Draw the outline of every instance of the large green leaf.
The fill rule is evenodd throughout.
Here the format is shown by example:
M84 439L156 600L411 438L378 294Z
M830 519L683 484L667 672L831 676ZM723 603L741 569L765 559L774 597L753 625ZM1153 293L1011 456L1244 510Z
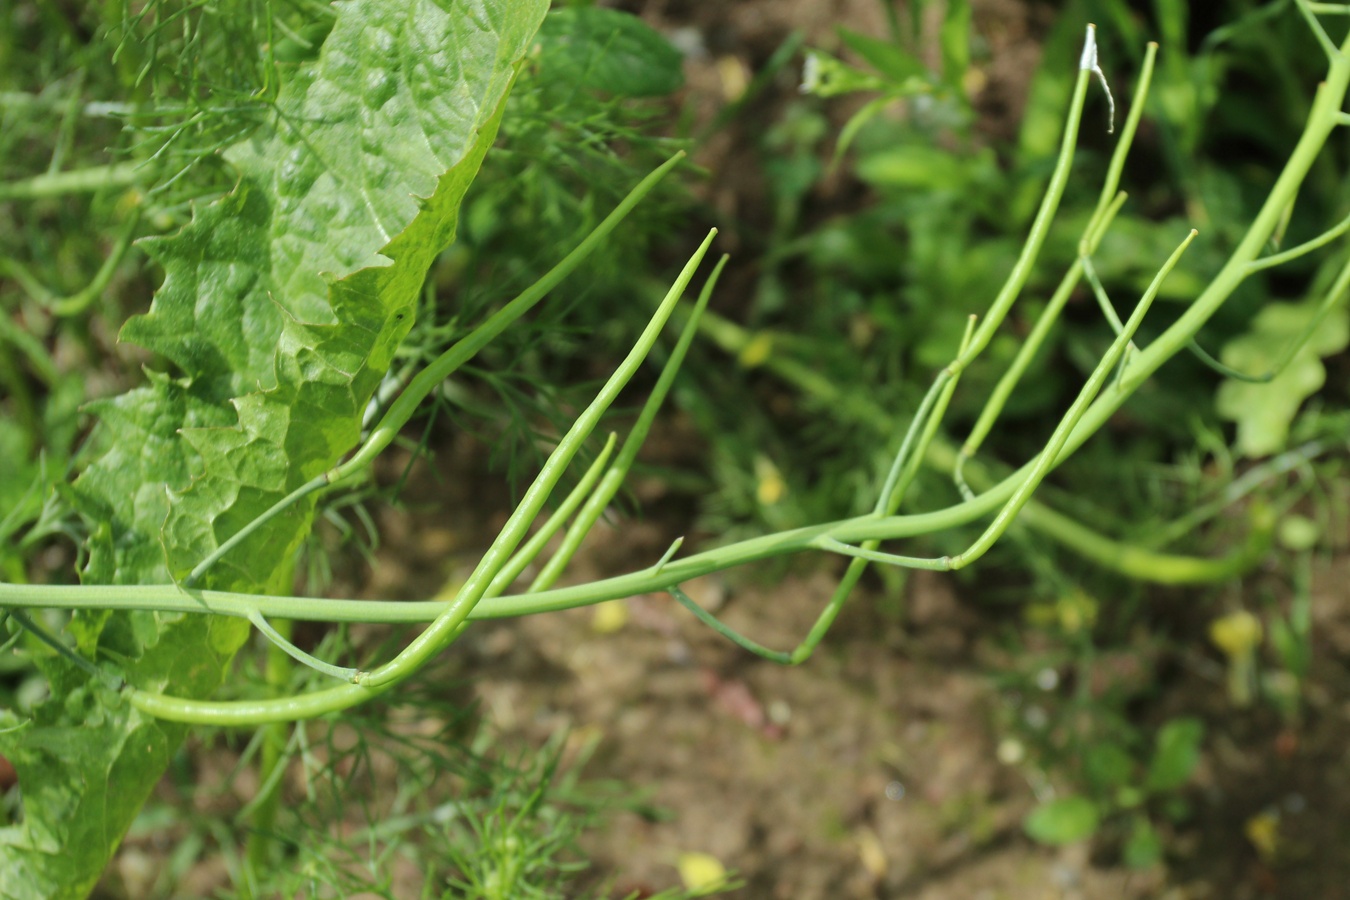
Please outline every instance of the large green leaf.
M1350 315L1343 307L1332 311L1285 368L1268 383L1253 383L1229 378L1220 383L1215 404L1220 415L1237 423L1237 448L1244 456L1257 457L1278 453L1285 448L1290 427L1304 401L1322 388L1327 375L1321 359L1341 351L1350 343ZM1271 303L1261 310L1248 332L1227 343L1222 350L1222 361L1233 369L1253 375L1269 372L1289 346L1300 336L1317 312L1315 305Z
M590 89L618 96L644 97L668 94L683 85L682 55L667 39L633 15L619 11L587 6L573 6L556 10L548 15L540 31L540 41L546 50L542 56L543 77L572 89Z
M101 452L75 487L92 532L86 582L161 585L177 577L286 493L334 464L357 443L362 412L411 323L415 296L433 257L453 239L459 205L496 133L506 95L547 8L545 0L460 0L440 3L358 0L340 6L337 21L317 60L295 72L278 99L273 128L228 151L240 179L231 194L199 210L182 233L148 243L166 276L148 314L129 322L121 335L163 356L174 368L128 394L96 404ZM87 894L185 733L133 710L114 690L56 656L41 659L53 693L26 728L0 734L0 751L16 765L23 794L23 821L0 831L0 897L78 897ZM77 615L70 628L78 649L141 689L204 697L218 687L248 630L240 621L155 613ZM311 501L269 522L208 575L209 586L255 592L287 588L295 551L313 522ZM0 731L16 719L0 713Z

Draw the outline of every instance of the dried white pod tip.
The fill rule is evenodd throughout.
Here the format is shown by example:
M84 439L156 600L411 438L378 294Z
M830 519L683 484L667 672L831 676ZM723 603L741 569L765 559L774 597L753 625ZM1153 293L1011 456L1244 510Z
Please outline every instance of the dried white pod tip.
M1087 24L1085 41L1080 60L1080 69L1089 71L1096 75L1107 97L1109 110L1108 127L1108 133L1113 133L1114 125L1115 103L1104 73L1099 64L1094 24Z
M1100 72L1097 54L1097 47L1095 35L1095 25L1090 23L1086 28L1086 34L1080 62L1080 69L1096 72Z

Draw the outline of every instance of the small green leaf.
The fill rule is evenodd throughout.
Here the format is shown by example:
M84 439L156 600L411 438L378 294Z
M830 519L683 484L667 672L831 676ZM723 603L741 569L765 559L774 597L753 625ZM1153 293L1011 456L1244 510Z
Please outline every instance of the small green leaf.
M1170 720L1158 731L1155 750L1145 781L1146 789L1157 793L1178 789L1189 779L1199 761L1200 755L1200 746L1204 733L1204 725L1197 719L1187 717Z
M541 49L541 71L544 77L572 89L577 87L619 96L641 97L666 95L683 85L682 58L678 50L664 37L631 14L597 7L569 7L552 11L545 19L538 38Z
M960 84L970 64L970 36L972 11L969 0L947 0L946 11L939 35L943 61L943 74L946 81L950 84L956 85Z
M851 66L821 51L813 50L807 53L801 89L804 93L825 98L857 92L884 92L892 87L882 78Z
M1162 840L1146 816L1140 815L1134 818L1131 831L1122 849L1122 858L1126 866L1133 869L1145 869L1151 867L1161 859L1163 851Z
M1295 552L1303 552L1313 549L1321 538L1322 530L1318 523L1302 515L1291 514L1281 520L1277 530L1278 541L1283 548Z
M857 168L859 177L867 182L880 187L933 190L959 191L974 180L976 173L969 161L952 153L927 145L914 144L897 146L867 156L860 161Z
M911 78L922 78L928 75L927 69L921 61L893 44L864 35L846 28L840 27L837 32L845 45L880 73L900 85Z
M1285 448L1290 426L1304 400L1322 388L1327 374L1320 358L1340 352L1350 343L1350 314L1342 307L1330 313L1284 370L1268 383L1253 383L1227 378L1219 387L1216 403L1218 414L1237 423L1237 449L1245 456L1256 457L1274 454ZM1316 306L1311 304L1277 304L1266 306L1253 322L1248 332L1229 342L1222 349L1221 360L1229 367L1252 376L1261 375L1271 370L1316 314Z
M1024 830L1033 840L1046 845L1059 846L1087 839L1095 833L1099 823L1099 812L1095 804L1087 798L1077 795L1060 798L1031 811L1024 821Z
M287 37L277 42L273 50L273 58L280 63L301 63L316 59L323 43L332 29L334 20L325 20L304 27L292 37Z
M1114 743L1093 744L1085 753L1083 762L1085 775L1089 784L1095 790L1104 792L1123 785L1129 781L1134 771L1134 761L1125 749Z

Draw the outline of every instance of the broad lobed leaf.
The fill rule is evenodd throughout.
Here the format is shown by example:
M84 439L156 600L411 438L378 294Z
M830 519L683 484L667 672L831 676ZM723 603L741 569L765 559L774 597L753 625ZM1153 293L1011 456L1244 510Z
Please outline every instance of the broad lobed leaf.
M316 62L294 71L279 98L272 128L227 152L241 177L233 193L200 209L181 233L147 243L166 275L148 313L129 322L121 335L165 357L176 371L150 375L146 386L97 404L99 456L77 481L76 492L92 530L85 580L94 583L153 584L175 579L286 493L336 462L358 442L362 412L411 323L416 293L433 258L453 237L459 204L493 139L515 72L528 50L548 4L542 0L464 0L444 3L360 1L344 4ZM77 897L87 894L184 735L183 729L147 718L121 701L117 692L56 657L43 659L54 697L38 709L30 726L0 736L0 750L18 769L24 799L22 824L0 831L0 897ZM70 627L78 649L141 688L203 697L219 686L248 628L238 620L151 613L78 615ZM288 588L294 552L313 523L312 501L272 520L207 576L210 586L254 592Z

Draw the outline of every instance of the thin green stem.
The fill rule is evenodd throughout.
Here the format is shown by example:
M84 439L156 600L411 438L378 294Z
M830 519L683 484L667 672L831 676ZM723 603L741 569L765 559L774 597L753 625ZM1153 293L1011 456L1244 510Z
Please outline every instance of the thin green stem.
M874 543L853 547L826 535L814 543L817 548L851 556L858 560L878 561L904 567L944 571L963 568L982 557L1007 530L1051 468L1058 452L1121 358L1166 278L1196 235L1193 229L1157 273L1126 324L1097 365L1072 405L1055 429L1045 447L1035 460L1026 478L1017 485L1013 493L983 533L961 554L936 558L921 558L876 552Z
M816 549L852 557L855 561L883 563L899 567L935 571L949 571L955 567L954 558L948 556L929 558L904 556L875 550L877 542L868 542L858 548L827 537L815 542Z
M902 501L918 472L936 435L937 430L945 415L960 376L955 376L946 383L914 451L894 488L893 497L889 498L884 512L889 515L897 512ZM977 320L976 316L972 315L967 318L966 328L959 346L958 354L964 351L971 341Z
M1011 499L1036 466L1053 456L1047 452L973 498L934 512L894 516L870 515L767 535L668 562L659 572L645 570L603 581L534 594L486 599L473 608L470 618L488 618L551 611L649 592L713 571L804 550L826 537L846 544L911 537L963 525L990 514ZM1304 129L1267 198L1223 268L1175 322L1136 355L1122 377L1093 401L1050 461L1051 467L1069 456L1104 425L1142 383L1178 354L1226 301L1259 258L1332 131L1338 126L1350 76L1350 62L1339 52L1318 89ZM155 609L240 615L252 607L274 616L342 621L426 621L445 611L447 605L437 602L401 604L297 598L270 598L205 591L185 591L173 585L76 587L0 585L0 605ZM221 715L215 710L203 713L202 721L247 722L250 711L236 707ZM345 697L340 705L304 699L294 711L303 716L348 704ZM263 721L290 717L273 704L256 710ZM375 688L364 684L336 689L373 696L388 685ZM185 710L170 703L164 710L182 715ZM153 700L142 697L140 702L153 708Z
M1150 41L1135 91L1135 98L1120 139L1114 151L1097 205L1079 244L1079 261L1082 275L1086 276L1103 313L1115 332L1119 334L1123 326L1096 272L1092 256L1105 233L1110 220L1114 218L1113 205L1117 211L1123 199L1117 196L1120 178L1144 109L1151 82L1158 45Z
M258 875L267 869L274 846L273 830L281 801L280 783L286 767L286 724L278 722L261 726L262 753L258 764L261 787L254 799L244 857L244 875L241 886L243 896L250 898L258 896ZM284 635L267 626L265 632L272 640L267 657L265 680L272 693L283 691L290 678L291 666L287 656L293 650L303 653L290 642L291 621L282 621ZM307 666L319 661L305 653L302 660Z
M931 413L938 403L948 383L959 377L961 370L954 368L954 363L940 371L926 393L910 423L878 496L873 514L882 515L888 506L891 498L897 494L896 489L910 458L913 446L925 428Z
M1028 504L1021 512L1020 521L1051 537L1101 566L1135 580L1175 586L1220 583L1240 576L1257 565L1270 549L1274 520L1269 514L1254 518L1246 540L1236 551L1214 558L1159 553L1133 545L1110 540L1081 527L1077 522L1043 505Z
M675 539L667 549L658 562L653 565L649 571L654 575L659 574L666 564L671 561L682 546L684 542L684 537L680 536Z
M1330 312L1350 294L1350 259L1347 259L1331 288L1325 293L1314 314L1297 338L1292 340L1271 368L1264 373L1254 374L1245 373L1226 365L1203 350L1192 340L1189 347L1212 368L1227 377L1243 382L1262 384L1271 382L1283 372L1314 336Z
M1011 496L987 529L967 550L952 559L952 568L962 568L983 556L1004 532L1054 465L1059 453L1123 355L1162 285L1196 235L1193 229L1172 254L1156 275L1134 310L1123 331L1116 339L1098 364L1069 410L1055 430L1045 448L1038 456L1025 479L1016 486Z
M749 652L780 665L791 665L795 663L793 654L769 649L725 625L709 612L697 604L676 586L670 586L667 590L677 602L689 610L704 624Z
M246 618L268 639L275 648L296 661L321 673L345 682L352 683L358 681L359 669L336 666L315 657L293 644L286 635L272 626L260 612L253 610ZM290 632L290 626L285 624L286 631Z
M582 478L555 512L515 554L494 578L484 597L500 596L516 579L531 561L538 557L554 534L558 532L582 504L597 483L616 444L616 435L611 431L602 450Z
M107 682L109 677L92 663L72 650L29 616L26 610L12 607L9 611L9 616L42 643L46 645L64 659L82 670L91 677Z
M484 596L490 584L528 532L529 527L579 448L618 394L639 368L683 293L716 234L713 229L689 261L633 347L590 405L581 413L553 451L517 507L454 598L443 606L437 618L391 661L367 673L361 673L356 683L286 698L255 701L227 702L200 701L134 690L126 691L131 704L145 713L170 720L201 724L252 724L303 719L351 707L372 698L411 676L461 634L472 611Z
M569 529L560 548L544 567L529 588L530 593L546 589L554 584L619 489L636 459L660 408L671 387L696 333L699 320L715 288L728 257L723 255L706 281L693 309L683 326L679 339L613 464L604 476L595 492L588 498L580 513Z
M47 173L22 180L0 183L0 201L46 199L81 193L90 193L111 188L119 188L150 181L154 176L154 169L138 162L113 164L55 173Z
M1058 158L1048 186L1021 252L1009 275L975 334L967 351L949 368L954 374L963 370L986 348L1028 279L1041 250L1063 195L1072 165L1085 97L1092 70L1080 68L1071 100Z
M1350 231L1350 215L1316 237L1287 250L1259 258L1248 264L1247 269L1248 274L1253 273L1284 264L1321 247Z
M1032 499L1023 509L1020 520L1101 566L1136 579L1158 583L1194 583L1186 573L1219 572L1227 570L1213 565L1208 558L1159 554L1110 539ZM884 412L865 396L844 391L817 372L778 353L766 358L763 367L853 421L881 430L886 419ZM970 454L963 455L936 438L928 447L924 462L953 476L964 488L965 498L972 501L975 489L986 490L995 483L977 468L969 469ZM738 355L752 339L750 332L712 313L705 313L703 331L732 356ZM1225 493L1196 524L1219 513L1241 497ZM1171 533L1169 539L1152 544L1159 547L1193 530L1190 525ZM1075 283L1061 282L1061 290L1055 295L1065 301ZM1071 541L1066 539L1070 534L1083 536L1083 540ZM1049 326L1044 316L1038 321L1037 328ZM1067 524L1062 528L1052 527L1056 523ZM957 464L963 467L958 479Z
M1115 334L1120 334L1124 327L1107 293L1096 272L1090 256L1082 256L1079 261L1082 271L1090 286L1093 294L1103 315Z
M1144 111L1154 69L1158 47L1157 42L1149 42L1135 88L1131 108L1113 153L1094 214L1094 218L1100 217L1117 196L1125 163ZM1099 241L1101 235L1095 235Z
M875 515L892 515L898 510L943 417L960 378L960 372L951 373L947 368L948 377L936 382L911 424L900 453L878 501ZM810 657L838 616L869 562L865 557L854 558L806 636L791 653L793 665L802 663ZM898 464L904 458L920 420L925 422L912 462L901 469ZM957 351L958 358L966 351L973 337L976 318L971 315ZM869 552L876 550L881 541L874 539L863 543L863 549ZM924 408L936 393L932 414L925 417Z
M996 422L1008 400L1043 344L1085 272L1081 256L1065 274L1008 369L1000 379L962 447L953 470L953 478L965 500L973 499L973 494L962 475L966 461L976 453ZM1099 219L1094 215L1095 227L1090 227L1087 234L1090 251L1095 249L1127 198L1125 193L1121 191L1105 209ZM1128 125L1124 136L1133 132Z
M1295 0L1296 5L1308 24L1329 60L1334 64L1340 60L1341 52L1329 36L1317 18L1312 4L1305 0Z
M1130 111L1111 158L1097 204L1079 242L1079 258L1065 275L1008 369L990 396L964 444L953 471L953 478L964 498L968 500L974 497L962 474L966 459L975 454L992 428L1029 365L1036 355L1079 281L1086 272L1094 281L1094 291L1100 286L1091 267L1091 258L1127 198L1119 189L1120 179L1143 113L1150 88L1158 46L1151 41L1147 48ZM1103 308L1117 330L1120 324L1108 300Z

